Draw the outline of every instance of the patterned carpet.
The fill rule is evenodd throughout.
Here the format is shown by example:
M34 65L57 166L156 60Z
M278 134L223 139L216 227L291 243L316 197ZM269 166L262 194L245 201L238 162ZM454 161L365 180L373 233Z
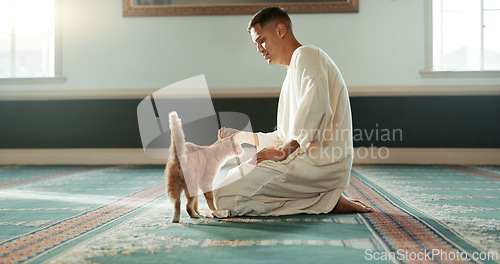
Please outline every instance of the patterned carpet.
M173 207L165 195L163 183L163 166L40 166L0 167L0 263L204 263L208 262L227 263L308 263L360 263L374 261L381 263L497 263L500 249L500 167L420 166L385 165L381 166L355 166L352 173L351 186L346 192L348 196L363 199L376 208L375 212L363 215L347 214L300 215L277 217L250 217L219 219L207 218L191 219L183 211L180 225L169 223Z

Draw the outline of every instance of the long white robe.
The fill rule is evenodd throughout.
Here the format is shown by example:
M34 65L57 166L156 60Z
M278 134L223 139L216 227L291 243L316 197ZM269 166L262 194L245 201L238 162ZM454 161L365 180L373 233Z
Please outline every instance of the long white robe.
M349 184L349 179L352 163L352 128L350 104L346 85L337 67L327 54L318 48L311 46L302 46L294 51L280 94L277 119L277 130L271 133L258 133L259 144L258 150L270 147L278 147L295 139L301 146L283 161L277 162L266 160L254 167L246 162L239 168L231 170L226 179L214 190L217 216L270 215L286 215L303 213L314 214L330 212L335 206L343 191Z

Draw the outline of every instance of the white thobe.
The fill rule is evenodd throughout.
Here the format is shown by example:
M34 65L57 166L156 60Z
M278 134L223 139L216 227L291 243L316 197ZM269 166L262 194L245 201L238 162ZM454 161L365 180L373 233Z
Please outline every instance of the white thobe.
M278 147L293 140L299 142L299 148L281 162L267 160L253 166L247 162L229 172L228 176L214 191L218 216L268 215L286 215L304 213L312 214L327 213L334 208L344 189L348 186L352 162L352 128L350 104L346 85L337 67L327 54L318 48L311 46L301 46L294 51L280 94L277 118L277 130L270 133L257 133L259 142L258 150L270 147Z

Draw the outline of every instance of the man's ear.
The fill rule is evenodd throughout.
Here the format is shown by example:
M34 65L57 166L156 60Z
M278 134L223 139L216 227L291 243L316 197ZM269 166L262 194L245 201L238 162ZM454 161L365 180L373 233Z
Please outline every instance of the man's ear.
M285 25L281 23L278 23L276 26L276 31L279 37L283 37L287 34L287 30Z

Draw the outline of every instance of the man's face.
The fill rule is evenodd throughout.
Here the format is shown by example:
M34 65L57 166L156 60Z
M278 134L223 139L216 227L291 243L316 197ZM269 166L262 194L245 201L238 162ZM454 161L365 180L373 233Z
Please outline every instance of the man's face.
M269 65L281 63L280 58L280 39L272 22L263 27L259 24L257 24L251 28L250 33L253 41L257 48L258 53L262 54L262 55Z

